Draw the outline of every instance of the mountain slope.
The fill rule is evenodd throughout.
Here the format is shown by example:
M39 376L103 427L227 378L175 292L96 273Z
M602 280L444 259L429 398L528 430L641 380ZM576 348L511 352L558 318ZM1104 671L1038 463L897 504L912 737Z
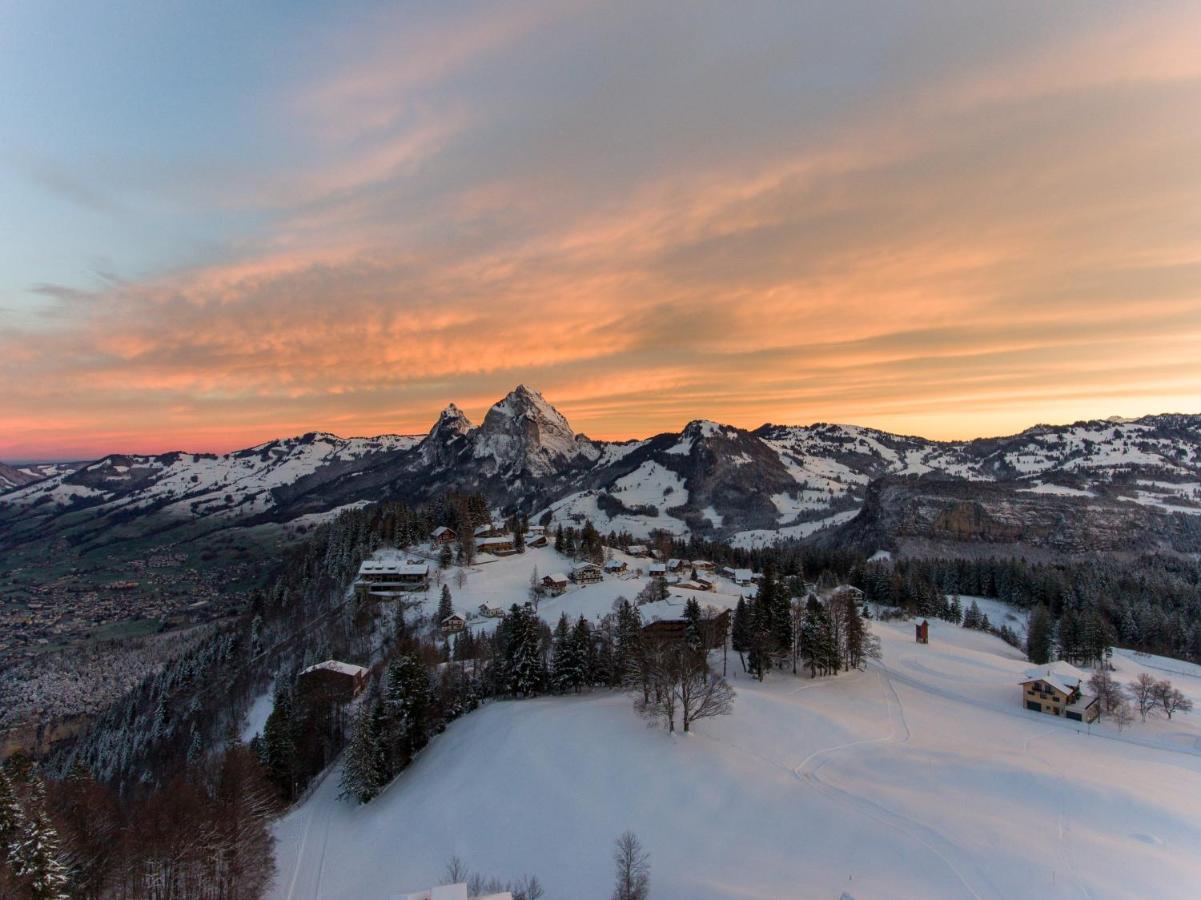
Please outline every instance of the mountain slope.
M624 530L643 537L655 529L724 539L748 545L809 536L831 526L844 526L862 509L873 481L888 476L931 475L1008 485L1031 515L1073 514L1094 502L1134 504L1147 510L1139 521L1201 513L1201 417L1177 415L1035 427L1013 436L958 442L940 442L853 426L821 423L804 427L765 425L752 432L699 419L678 432L620 443L600 442L575 433L568 421L536 391L521 385L495 404L477 427L451 403L426 435L342 439L322 432L281 440L225 455L174 453L151 456L114 455L0 494L0 547L58 536L86 547L143 533L199 533L327 515L344 506L383 499L423 502L451 490L482 492L496 509L578 523L587 518L603 531ZM845 541L860 546L866 533L862 523L846 533Z
M278 875L270 896L277 898L379 897L436 884L451 852L476 871L507 878L535 873L553 897L606 897L612 886L611 843L626 828L634 830L650 856L653 897L704 900L733 897L1186 897L1201 874L1198 854L1168 851L1201 842L1201 817L1192 798L1201 787L1196 743L1201 734L1193 717L1139 723L1122 734L1107 720L1084 734L1068 721L1022 710L1017 683L1030 664L997 638L935 621L929 645L914 645L911 623L871 623L883 644L880 666L815 682L778 672L761 684L729 666L738 695L731 716L700 722L692 736L673 738L644 726L625 695L611 694L494 702L452 724L381 795L364 807L340 800L337 770L276 826ZM1115 677L1127 682L1146 668L1118 654ZM498 818L515 809L539 811L522 817L520 828L497 828ZM1175 682L1201 703L1201 680L1176 675ZM445 802L448 796L472 797L475 807Z

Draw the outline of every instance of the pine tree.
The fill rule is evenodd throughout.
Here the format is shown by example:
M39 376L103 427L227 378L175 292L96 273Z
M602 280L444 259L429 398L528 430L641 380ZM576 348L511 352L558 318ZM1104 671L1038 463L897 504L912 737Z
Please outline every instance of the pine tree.
M546 681L545 664L543 655L540 622L529 605L522 607L515 606L511 612L509 657L508 662L509 688L512 693L525 697L537 695L542 691Z
M1049 613L1046 607L1040 604L1031 614L1029 619L1026 646L1028 658L1033 662L1040 665L1045 664L1051 661L1053 624Z
M342 771L340 797L354 797L359 803L366 803L377 795L386 782L386 774L382 761L384 753L380 723L382 718L378 711L379 703L364 703L360 707L356 716L350 740L346 747Z
M703 649L704 642L701 627L701 609L698 601L695 597L691 597L685 602L684 619L686 624L685 631L685 640L688 647L694 651L699 651Z
M842 632L844 644L843 653L843 665L846 670L862 667L864 660L866 628L858 612L857 604L853 596L848 593L843 599L844 606L843 613L843 628Z
M750 651L753 637L753 625L751 611L745 599L740 596L735 609L731 630L731 646L739 655L743 670L747 672L747 666L744 654Z
M454 613L453 600L448 584L442 586L439 603L436 615L438 624L442 622Z
M641 654L642 636L641 632L642 626L641 616L636 607L623 597L617 601L617 626L615 660L615 675L619 683L625 683L636 674L638 661Z
M35 774L31 781L27 810L22 829L10 847L10 857L14 874L26 880L32 900L64 900L68 899L69 873L61 859L59 837L46 812L44 783Z
M265 723L262 737L264 764L269 778L286 802L295 798L300 769L297 741L299 727L292 692L286 685L280 683L275 687L272 711Z

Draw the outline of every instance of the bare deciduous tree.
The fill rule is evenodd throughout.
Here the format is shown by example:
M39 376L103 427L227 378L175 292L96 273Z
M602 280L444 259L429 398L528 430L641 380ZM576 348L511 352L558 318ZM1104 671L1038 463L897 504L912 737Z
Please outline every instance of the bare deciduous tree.
M616 873L616 883L611 900L645 900L649 895L649 881L650 875L649 856L643 849L636 835L631 831L626 831L617 839L614 854Z
M1119 731L1124 731L1133 721L1134 714L1129 704L1123 700L1112 709L1111 713Z
M1125 699L1125 692L1119 683L1114 680L1105 667L1099 667L1089 678L1088 685L1098 699L1099 708L1101 713L1112 713Z
M1193 703L1178 689L1173 686L1170 681L1165 679L1157 682L1154 689L1154 697L1170 720L1176 711L1189 712L1193 707Z
M1139 675L1137 679L1129 684L1129 689L1144 723L1147 715L1158 703L1155 691L1157 682L1152 676L1144 672Z

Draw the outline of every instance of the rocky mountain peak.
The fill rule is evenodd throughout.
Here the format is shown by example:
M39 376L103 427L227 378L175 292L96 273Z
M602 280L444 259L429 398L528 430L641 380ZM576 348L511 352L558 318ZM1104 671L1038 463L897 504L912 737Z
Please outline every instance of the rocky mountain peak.
M515 474L525 470L534 475L551 474L581 454L581 445L567 419L538 392L524 385L519 385L488 411L477 435L475 458L494 460L497 470Z

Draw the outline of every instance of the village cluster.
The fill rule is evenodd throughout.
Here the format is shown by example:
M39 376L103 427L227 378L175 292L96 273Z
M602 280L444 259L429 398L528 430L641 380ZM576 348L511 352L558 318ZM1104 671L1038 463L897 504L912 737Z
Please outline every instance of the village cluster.
M580 562L540 576L529 587L529 602L558 597L613 578L636 581L648 580L652 589L641 593L641 599L675 597L679 604L651 615L642 628L647 637L682 639L687 622L679 613L688 594L722 594L710 608L705 644L712 649L727 646L734 600L745 592L753 595L763 575L750 569L721 566L704 559L661 558L662 554L649 544L631 543L617 552L609 551L603 563ZM439 559L460 539L453 529L441 525L432 531L428 544L407 549L381 548L361 563L352 587L359 600L387 601L430 592L440 581ZM1060 661L1029 669L1014 694L1024 709L1089 724L1097 720L1108 705L1104 680L1089 693L1089 676L1070 663ZM550 545L544 526L530 526L527 533L515 537L508 526L489 522L475 528L471 539L476 551L498 559L518 554L516 540L523 539L526 549L544 549ZM319 684L322 692L346 702L354 698L366 683L367 668L330 659L306 669L300 678ZM442 636L448 639L474 626L506 616L512 605L487 601L472 609L443 609L434 623ZM863 590L846 584L823 588L806 583L807 596L822 596L826 604L849 597L861 610L865 604ZM930 624L925 619L913 626L917 644L929 644ZM479 576L487 579L488 565L476 566ZM1144 715L1155 701L1139 706Z

